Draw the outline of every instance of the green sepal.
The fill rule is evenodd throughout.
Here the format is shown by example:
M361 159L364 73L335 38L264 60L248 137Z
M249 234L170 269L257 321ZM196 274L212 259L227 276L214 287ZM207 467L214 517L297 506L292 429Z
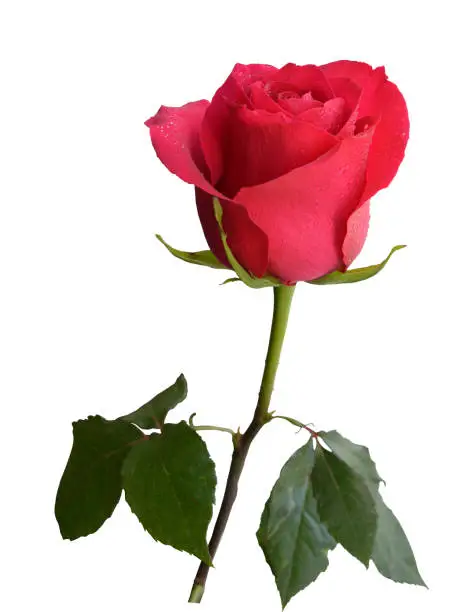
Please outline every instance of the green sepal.
M155 540L196 556L210 566L211 560L206 539L208 526L212 516L216 483L215 466L201 437L184 421L177 424L165 424L161 434L153 434L147 439L132 448L124 463L122 472L126 501L143 526Z
M225 285L230 283L240 281L241 279L237 277L230 277L221 283L221 285Z
M340 284L359 282L369 279L379 273L386 265L393 254L395 252L406 247L406 245L398 245L392 248L389 254L381 263L372 265L365 267L348 270L344 272L339 271L335 271L316 279L305 282L317 285Z
M334 548L336 543L320 519L311 481L311 474L314 464L315 452L311 440L294 453L283 467L266 503L257 535L258 542L273 573L280 596L283 608L287 605L291 598L315 580L328 566L328 551Z
M120 421L108 421L100 416L92 416L73 423L73 444L69 458L58 488L55 506L55 515L63 538L73 540L96 532L112 514L121 496L122 490L121 470L124 460L134 444L143 439L143 433L133 425Z
M419 572L412 549L405 533L397 518L385 503L379 491L379 485L382 480L371 457L367 447L356 444L340 435L336 430L328 432L319 432L319 436L329 447L335 455L363 478L375 502L376 511L378 518L376 532L371 559L378 570L383 576L396 582L422 586L426 586Z
M248 286L252 288L257 288L274 287L281 284L278 279L270 276L265 276L261 278L256 278L244 269L237 260L231 250L227 242L227 236L224 230L222 222L223 212L221 204L218 198L213 197L214 214L219 227L220 235L227 258L232 268L237 275L238 278Z
M168 413L187 397L187 381L182 373L177 379L175 383L157 395L137 410L122 417L120 419L127 422L135 424L144 429L161 429Z
M217 269L227 269L227 267L220 262L210 250L205 250L197 252L185 252L177 249L171 246L158 234L156 234L156 238L165 246L172 255L186 262L199 265Z

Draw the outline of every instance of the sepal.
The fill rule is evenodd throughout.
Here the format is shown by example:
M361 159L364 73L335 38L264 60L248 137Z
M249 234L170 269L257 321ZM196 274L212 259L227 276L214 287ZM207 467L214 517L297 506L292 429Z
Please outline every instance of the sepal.
M393 254L395 252L406 247L406 245L398 245L393 247L388 256L381 263L359 268L355 268L344 272L338 271L334 271L328 274L313 280L305 282L312 284L319 285L342 284L360 282L368 279L379 273L386 265Z
M229 269L223 264L222 264L210 250L206 250L195 252L187 252L179 250L171 246L158 234L156 234L156 238L162 243L173 256L186 262L217 269Z
M248 271L244 269L235 257L230 248L227 241L227 236L222 225L223 212L222 207L218 198L214 197L213 200L214 212L216 220L218 224L222 243L228 260L233 270L237 275L238 279L251 288L261 288L278 286L281 284L279 280L271 276L266 276L259 278L253 276Z

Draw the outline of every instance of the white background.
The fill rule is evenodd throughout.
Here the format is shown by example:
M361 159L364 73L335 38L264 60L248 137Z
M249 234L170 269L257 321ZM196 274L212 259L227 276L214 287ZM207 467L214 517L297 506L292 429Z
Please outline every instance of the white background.
M28 1L4 1L0 16L1 286L1 555L6 564L2 572L0 605L7 612L31 610L74 611L184 610L197 560L152 541L123 502L99 533L72 543L62 541L53 515L54 495L71 446L71 421L97 413L111 419L138 407L184 372L189 382L189 398L175 416L183 419L196 410L198 422L246 427L253 410L265 353L272 303L271 290L251 291L238 283L220 287L224 273L190 266L172 258L153 237L157 231L179 249L205 248L191 188L169 173L155 158L144 122L161 104L174 105L211 96L236 62L323 63L338 59L357 59L384 66L406 96L411 116L411 139L404 164L391 187L374 198L370 236L357 265L379 262L394 244L408 244L377 278L358 285L335 287L298 286L272 407L323 429L336 428L353 440L368 444L388 485L385 496L405 527L429 590L390 583L340 550L332 553L329 571L288 605L289 612L311 609L374 611L420 609L424 611L461 607L463 564L463 409L463 274L464 78L459 56L463 37L458 2L268 1ZM307 438L285 422L274 422L255 441L242 481L239 498L211 574L203 604L205 610L280 610L274 581L255 539L261 509L285 459ZM205 434L218 468L220 498L230 457L230 442L224 433Z

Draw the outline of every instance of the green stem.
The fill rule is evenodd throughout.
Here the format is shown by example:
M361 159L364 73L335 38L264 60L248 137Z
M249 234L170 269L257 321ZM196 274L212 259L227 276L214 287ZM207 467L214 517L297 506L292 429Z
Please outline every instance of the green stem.
M274 288L274 306L270 337L263 375L257 404L253 418L245 433L237 436L224 496L222 502L209 545L210 556L213 561L237 496L239 481L251 443L264 425L271 420L272 416L268 411L288 321L295 286L287 286L281 285ZM200 603L203 595L210 567L202 562L197 572L189 599L190 603Z
M202 585L198 584L194 584L192 588L191 595L190 593L189 603L200 603L202 599L205 587Z
M258 401L254 417L256 419L263 424L269 420L268 410L270 403L282 348L290 312L295 286L286 286L282 285L274 288L274 306L270 337L269 343Z

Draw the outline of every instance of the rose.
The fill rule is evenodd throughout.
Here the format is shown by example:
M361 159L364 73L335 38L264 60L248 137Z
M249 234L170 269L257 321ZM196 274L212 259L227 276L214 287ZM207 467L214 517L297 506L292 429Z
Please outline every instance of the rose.
M336 270L345 271L361 250L366 238L369 218L369 199L393 179L402 160L409 133L409 121L404 98L395 85L387 79L384 68L375 68L361 62L339 61L321 66L288 64L280 69L266 65L237 65L210 102L203 100L177 108L163 107L147 122L156 154L169 170L187 182L195 185L197 206L204 233L211 250L222 263L229 266L213 209L213 197L219 198L223 211L223 225L231 251L243 267L256 277L271 275L288 284L317 278Z

